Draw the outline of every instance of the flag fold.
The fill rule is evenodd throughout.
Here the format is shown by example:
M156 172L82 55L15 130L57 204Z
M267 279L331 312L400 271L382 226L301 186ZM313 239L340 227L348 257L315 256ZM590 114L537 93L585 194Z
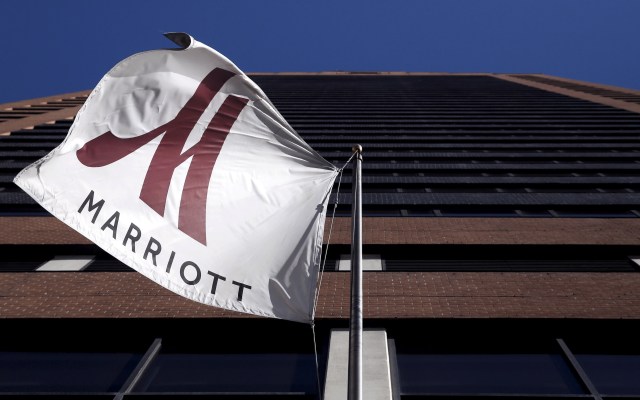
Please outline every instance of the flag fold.
M117 64L103 77L79 112L64 141L48 155L21 171L13 181L48 211L127 265L171 291L200 303L246 313L303 322L312 321L327 202L338 171L307 144L286 121L259 87L226 57L183 32L165 35L182 48L149 51L133 55Z

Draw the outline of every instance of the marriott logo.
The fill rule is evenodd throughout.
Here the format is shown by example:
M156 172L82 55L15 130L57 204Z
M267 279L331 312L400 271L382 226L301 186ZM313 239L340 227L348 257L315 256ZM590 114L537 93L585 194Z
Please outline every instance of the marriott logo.
M192 158L183 186L178 218L178 229L206 246L206 208L209 184L213 169L223 144L230 130L249 100L232 94L228 96L210 121L199 142L183 152L184 145L199 119L224 84L236 74L220 68L214 68L201 82L193 95L178 113L175 118L151 131L135 137L127 138L119 138L109 131L91 140L76 152L78 160L87 167L102 167L113 163L129 155L155 138L164 134L154 154L144 179L139 198L160 215L164 216L170 183L175 169L188 158Z

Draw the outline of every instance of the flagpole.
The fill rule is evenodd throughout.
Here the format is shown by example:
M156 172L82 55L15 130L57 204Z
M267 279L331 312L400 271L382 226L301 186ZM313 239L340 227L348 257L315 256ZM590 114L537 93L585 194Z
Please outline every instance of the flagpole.
M363 318L362 291L362 228L361 179L362 145L354 145L352 149L355 154L353 162L352 197L352 234L351 257L351 306L349 340L348 385L348 400L362 400L362 352Z

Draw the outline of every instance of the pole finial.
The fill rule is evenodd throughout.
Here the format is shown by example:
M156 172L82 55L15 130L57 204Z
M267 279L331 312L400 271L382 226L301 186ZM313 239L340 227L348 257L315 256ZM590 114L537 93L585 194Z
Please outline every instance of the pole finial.
M361 145L360 144L356 144L352 146L352 151L355 153L362 153L363 149Z

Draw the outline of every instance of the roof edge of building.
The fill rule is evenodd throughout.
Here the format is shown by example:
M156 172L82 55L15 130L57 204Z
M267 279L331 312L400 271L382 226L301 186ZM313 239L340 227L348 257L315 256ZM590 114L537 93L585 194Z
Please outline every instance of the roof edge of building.
M89 95L91 91L85 91L75 92L9 103L0 104L0 110L9 113L17 108L34 108L34 113L16 113L15 118L8 119L0 123L0 135L8 135L13 131L24 129L28 129L41 124L52 123L58 120L73 119L82 106L82 104L70 105L62 105L56 109L46 110L39 110L35 107L51 103L71 99L78 97L84 97Z
M640 95L640 91L636 91L631 89L624 89L606 85L596 84L590 82L567 79L549 75L539 74L494 74L496 78L531 87L551 92L597 103L637 113L640 113L640 104L620 100L609 97L566 88L547 83L536 82L524 78L529 76L545 78L554 81L586 86L596 89L601 89L619 92L622 94Z
M83 91L72 92L52 95L50 96L35 98L22 100L0 104L0 110L6 110L17 107L22 107L35 105L40 104L44 104L48 102L57 101L70 98L84 96L88 96L92 90L81 90Z

